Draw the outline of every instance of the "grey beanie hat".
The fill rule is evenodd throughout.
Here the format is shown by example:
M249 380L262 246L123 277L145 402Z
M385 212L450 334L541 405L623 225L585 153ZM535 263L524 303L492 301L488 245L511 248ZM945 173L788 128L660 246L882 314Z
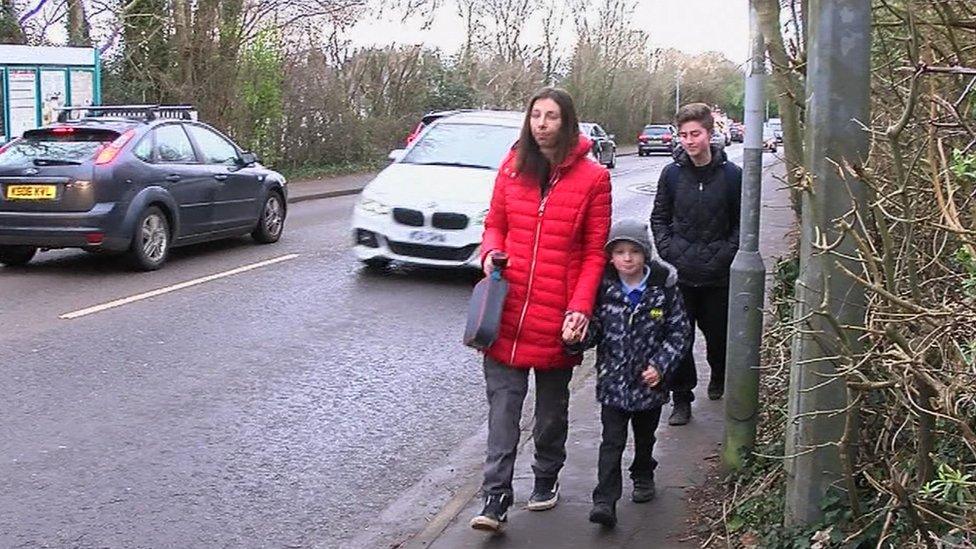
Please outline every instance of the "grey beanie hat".
M618 221L613 224L610 230L608 240L605 246L605 250L609 252L613 244L622 241L629 241L641 247L648 261L657 258L656 250L649 237L648 225L641 221L631 218L626 218Z

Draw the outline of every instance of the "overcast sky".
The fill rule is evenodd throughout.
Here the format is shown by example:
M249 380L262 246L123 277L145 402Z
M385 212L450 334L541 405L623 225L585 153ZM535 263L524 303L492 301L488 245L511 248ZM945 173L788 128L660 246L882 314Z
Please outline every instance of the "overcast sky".
M649 34L651 47L673 47L692 54L708 51L720 51L735 63L744 63L748 54L748 23L747 0L640 0L634 16L636 26ZM452 53L458 50L464 39L464 27L452 3L448 2L447 7L439 12L431 29L421 30L422 22L418 19L403 21L395 14L362 22L354 28L351 37L357 45L365 46L395 43L414 44L422 43ZM529 27L527 41L534 44L537 40L538 30Z

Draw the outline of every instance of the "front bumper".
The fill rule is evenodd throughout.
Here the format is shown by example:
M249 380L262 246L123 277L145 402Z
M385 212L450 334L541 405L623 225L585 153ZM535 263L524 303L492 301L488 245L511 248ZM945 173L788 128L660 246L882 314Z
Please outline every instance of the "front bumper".
M124 216L124 207L117 203L98 203L88 212L46 212L0 211L0 245L20 245L44 248L97 248L116 251L128 249L130 237L121 234Z
M638 145L638 152L672 152L673 148L672 145L663 143L642 143Z
M407 226L395 223L390 215L382 216L362 213L358 208L354 210L352 226L353 253L359 260L364 261L376 258L383 258L418 265L453 268L481 268L480 255L480 246L483 226L473 224L462 230L442 230L427 226L419 227Z

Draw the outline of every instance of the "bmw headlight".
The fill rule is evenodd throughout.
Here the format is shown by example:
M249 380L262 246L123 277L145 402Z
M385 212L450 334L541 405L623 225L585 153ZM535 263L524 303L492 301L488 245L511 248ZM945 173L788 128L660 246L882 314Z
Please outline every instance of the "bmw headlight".
M392 209L387 205L379 201L367 198L362 198L359 204L360 209L367 213L378 215L389 215Z
M488 209L485 209L474 218L474 224L477 225L483 225L485 221L487 215L489 211Z

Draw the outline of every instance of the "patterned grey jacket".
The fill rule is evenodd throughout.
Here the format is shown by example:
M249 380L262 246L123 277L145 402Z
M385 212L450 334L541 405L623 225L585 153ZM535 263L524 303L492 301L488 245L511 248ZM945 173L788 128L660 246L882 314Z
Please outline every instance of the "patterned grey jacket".
M595 345L597 349L597 398L602 404L628 411L648 410L666 404L668 397L666 383L691 343L691 328L679 290L675 283L674 268L663 262L651 261L647 287L640 302L633 308L623 292L616 271L609 267L600 287L594 314L583 342L569 346L568 351L577 353ZM642 381L642 372L650 365L654 365L662 373L662 383L652 389Z

